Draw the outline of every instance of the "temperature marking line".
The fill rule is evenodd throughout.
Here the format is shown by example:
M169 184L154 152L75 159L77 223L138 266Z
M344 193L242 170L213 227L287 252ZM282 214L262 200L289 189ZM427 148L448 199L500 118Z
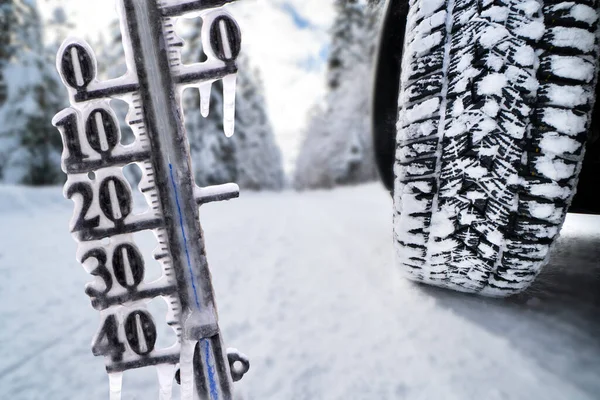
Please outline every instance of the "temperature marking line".
M232 63L226 63L224 67L215 68L213 69L194 72L186 73L179 75L173 76L173 81L177 84L181 84L196 83L199 81L205 81L217 79L221 79L226 76L237 73L238 69L235 63L231 62Z
M160 296L166 296L174 294L177 294L177 285L172 285L174 286L160 287L151 289L139 290L132 292L128 292L114 296L108 297L96 297L91 300L92 306L94 309L103 310L115 305L130 301L137 301L145 299L151 299Z
M163 227L164 221L160 218L155 218L153 219L143 220L130 223L131 224L120 224L112 228L103 229L99 228L72 232L76 234L79 241L91 241L103 239L107 237L137 232L150 229L155 229Z
M193 288L195 301L198 308L201 309L196 286L193 273L191 263L187 241L187 239L183 223L183 216L179 200L179 196L176 183L174 177L173 168L172 164L169 164L170 174L171 179L174 190L176 203L178 211L179 220L181 228L184 243L185 251L187 258L187 263L190 276L190 280Z
M160 253L162 254L158 254L154 255L154 259L158 261L167 257L169 257L169 254L167 253Z
M137 84L126 84L124 85L119 85L102 89L95 90L89 91L84 89L77 92L74 97L75 102L82 102L116 96L117 95L122 95L138 91L140 86Z
M95 160L80 161L67 164L66 167L68 174L77 174L86 173L97 170L108 164L115 166L123 166L133 162L145 161L151 155L149 151L138 151L140 152L131 153L115 156L103 156L101 159Z
M108 373L117 372L122 372L131 369L141 368L151 366L162 364L175 364L179 363L180 356L178 350L176 353L153 357L143 357L144 363L140 363L139 359L135 359L130 361L118 362L112 362L106 365L106 369Z

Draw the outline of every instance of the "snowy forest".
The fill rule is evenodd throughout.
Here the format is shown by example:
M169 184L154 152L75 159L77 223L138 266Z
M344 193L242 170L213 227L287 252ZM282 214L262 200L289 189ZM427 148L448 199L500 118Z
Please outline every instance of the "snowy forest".
M324 98L302 99L313 105L305 126L297 128L298 156L293 171L284 172L284 158L266 104L264 82L270 76L262 76L253 59L244 52L240 55L236 107L236 129L233 138L225 138L222 127L222 89L218 83L212 87L210 115L205 119L200 112L200 97L197 89L187 89L182 97L196 183L201 186L232 182L250 190L279 190L291 185L297 189L329 188L339 185L359 183L376 179L368 117L371 72L381 0L334 0L335 17L330 28L323 83L326 87ZM62 145L60 135L50 122L57 112L68 106L67 95L55 69L55 53L73 27L66 0L7 0L0 5L2 45L0 49L0 183L40 186L60 184L66 179L60 168ZM109 30L90 43L98 57L99 79L117 78L125 72L119 26L116 17ZM184 62L199 62L205 59L200 39L201 19L183 21L178 32L185 41ZM112 104L120 117L123 142L130 140L132 134L124 121L127 110L126 103L116 100ZM39 4L53 4L51 15L41 15Z
M330 188L339 185L360 183L375 180L377 176L372 145L369 116L372 67L372 62L375 50L382 0L335 0L336 16L331 29L331 40L326 83L328 91L324 101L315 105L309 117L308 125L304 135L295 171L294 185L297 189Z

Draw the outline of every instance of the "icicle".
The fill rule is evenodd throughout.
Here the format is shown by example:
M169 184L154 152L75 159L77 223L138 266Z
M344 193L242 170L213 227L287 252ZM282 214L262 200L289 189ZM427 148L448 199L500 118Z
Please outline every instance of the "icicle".
M223 102L224 130L226 137L230 137L234 134L235 120L235 107L236 89L236 85L237 75L233 74L227 76L223 78Z
M123 374L123 373L124 372L108 373L109 377L109 382L110 400L121 400Z
M193 363L193 358L196 342L182 339L180 360L181 396L181 400L193 400L194 388Z
M171 400L172 396L172 389L174 377L175 369L175 365L167 364L163 364L161 365L157 365L157 369L159 384L159 400Z
M201 105L201 114L205 119L209 115L210 101L212 85L212 81L199 86Z

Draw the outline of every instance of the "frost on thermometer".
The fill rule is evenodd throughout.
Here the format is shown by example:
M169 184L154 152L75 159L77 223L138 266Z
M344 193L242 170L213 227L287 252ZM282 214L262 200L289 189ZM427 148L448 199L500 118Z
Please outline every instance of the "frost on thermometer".
M224 133L230 137L234 129L236 61L241 45L240 29L233 18L221 8L232 0L159 1L155 0L118 0L118 7L128 72L121 78L100 82L96 75L96 59L89 45L80 39L67 39L58 52L57 67L70 95L71 107L57 114L52 122L62 133L64 148L61 167L68 174L64 195L74 201L76 210L71 225L72 234L78 242L77 258L95 279L84 288L93 305L100 313L100 326L92 344L93 355L105 357L111 400L120 399L124 371L136 368L156 366L161 400L170 399L174 380L181 382L181 399L224 400L233 399L233 382L239 380L249 369L248 358L234 349L225 350L221 336L211 279L206 258L198 207L208 202L231 199L239 196L239 187L234 184L203 188L195 186L190 167L189 146L184 128L180 99L183 89L190 86L198 88L202 97L201 114L208 115L211 84L217 80L224 80ZM203 20L202 40L208 60L200 64L185 65L180 61L183 41L174 34L175 19L194 12ZM143 172L139 187L149 207L142 214L134 212L132 190L123 173L123 166L136 163ZM110 105L110 98L121 98L129 103L127 121L136 137L132 144L123 145L117 117ZM135 234L153 230L158 245L152 254L144 254L135 243ZM157 297L165 299L168 309L166 317L154 318L147 305ZM166 347L158 346L165 331L157 322L162 320L173 329L173 343ZM151 262L159 262L162 272L157 280L146 279L146 266Z

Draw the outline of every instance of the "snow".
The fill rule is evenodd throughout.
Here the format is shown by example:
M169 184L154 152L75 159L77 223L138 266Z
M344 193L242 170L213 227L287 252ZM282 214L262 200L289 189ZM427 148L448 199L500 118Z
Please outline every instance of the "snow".
M200 208L225 343L248 354L252 369L236 387L240 399L384 400L389 399L595 399L600 391L600 353L598 311L600 217L569 215L550 265L542 272L537 283L523 296L506 300L491 300L418 285L396 276L392 255L391 198L377 185L304 193L242 193L242 199ZM14 400L51 399L56 400L107 399L109 390L103 360L92 355L89 344L100 322L82 289L91 278L74 259L76 245L66 228L73 209L57 187L37 190L6 186L0 188L0 268L1 274L0 337L0 398ZM155 368L124 373L123 400L158 398L159 385ZM151 235L141 235L140 247L149 252L155 245ZM175 398L179 398L179 385L174 385Z
M595 67L593 62L579 57L554 55L549 57L549 61L551 65L551 69L552 73L560 77L583 81L587 83L591 82L594 77L594 71Z
M571 16L576 20L584 22L590 25L594 24L598 19L598 15L593 8L582 4L575 4L571 3L572 7L570 11Z
M535 52L533 48L529 46L522 46L517 48L514 54L514 60L523 67L527 67L531 66L535 63L536 59Z
M478 94L483 95L494 95L502 96L502 91L507 84L507 79L504 74L494 73L495 74L490 74L482 78L481 82L478 87Z
M544 197L550 199L559 199L563 200L567 199L570 195L570 190L566 187L560 186L556 183L552 182L553 183L530 184L528 185L525 180L521 179L523 186L529 186L531 193L536 196Z
M566 163L562 160L551 156L545 156L537 158L534 162L535 168L539 171L545 176L555 181L566 179L572 177L576 167L576 164L570 163Z
M418 104L412 108L407 110L405 116L405 121L401 121L404 123L409 124L429 117L440 109L440 100L438 97L434 97ZM443 108L440 112L444 112Z
M495 46L500 42L509 34L506 28L501 26L491 25L489 27L485 28L481 35L478 39L480 44L487 49L491 48Z
M505 22L508 18L509 10L507 7L497 6L492 6L488 9L482 11L481 16L485 18L489 18L491 21L498 22Z
M582 144L576 140L569 137L563 136L555 132L548 132L540 141L539 146L546 154L550 153L558 155L563 154L574 153L578 151L582 148Z
M586 115L577 114L576 111L554 108L546 108L543 110L542 121L560 132L563 132L568 135L576 135L585 131L586 127L587 119Z
M438 46L442 41L442 34L439 30L431 34L428 34L421 38L420 41L421 46L415 48L415 53L417 56L421 56L430 52L432 48Z
M445 10L441 10L431 16L426 18L420 23L415 31L417 32L419 36L425 36L432 33L430 32L443 24L445 24L446 12Z
M423 2L419 3L419 9L415 15L415 19L418 20L429 16L439 9L444 5L444 0L430 0L432 1Z
M574 107L588 104L593 99L590 99L591 95L589 90L585 90L583 86L568 86L553 84L546 84L544 88L545 94L548 97L550 105L553 105L565 107Z
M567 28L561 27L553 27L548 29L549 40L552 45L558 47L571 47L586 52L590 52L593 50L595 42L595 34L584 29L571 27Z

